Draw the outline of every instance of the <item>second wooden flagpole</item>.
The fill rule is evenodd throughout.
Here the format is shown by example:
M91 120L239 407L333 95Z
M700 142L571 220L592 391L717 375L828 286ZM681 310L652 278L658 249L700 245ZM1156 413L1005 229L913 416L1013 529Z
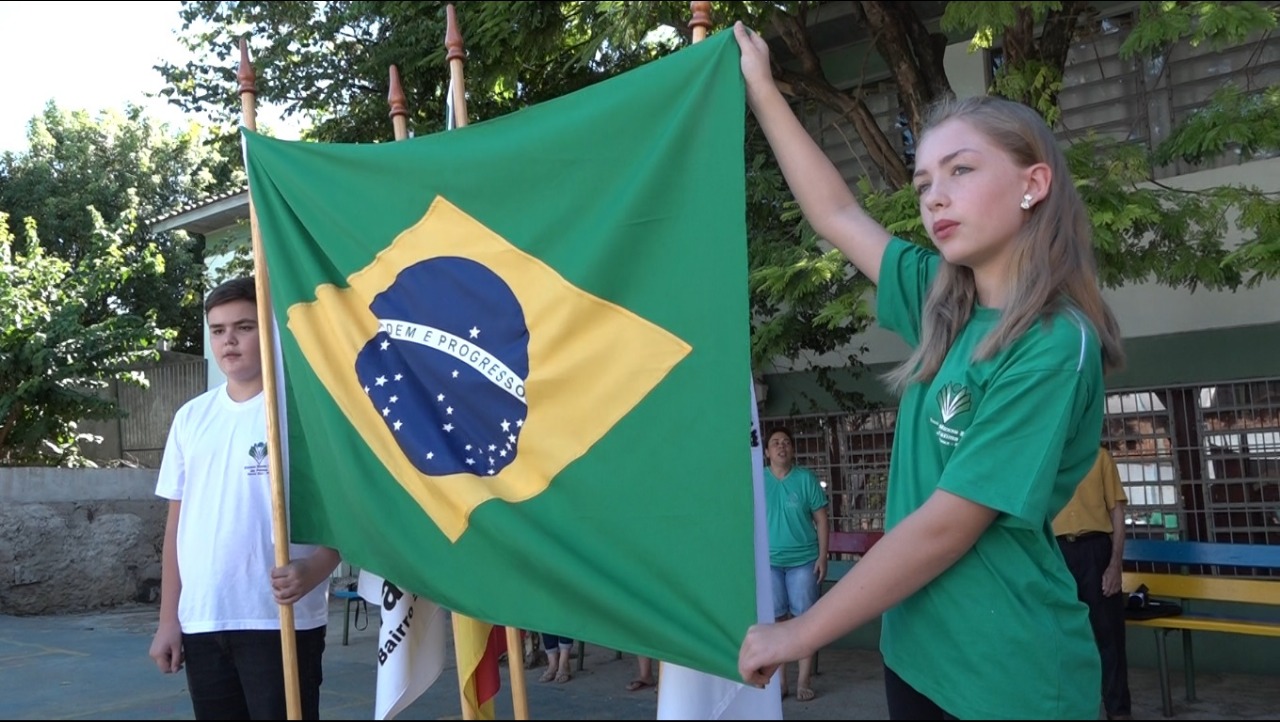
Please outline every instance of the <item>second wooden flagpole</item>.
M277 386L274 324L267 265L257 218L250 192L248 205L254 263L255 290L266 419L269 476L271 488L275 564L279 567L289 564L288 510L283 480L284 473ZM287 718L291 720L301 720L300 688L297 663L295 623L292 604L280 604L279 611ZM250 131L256 131L256 77L249 59L246 39L240 41L240 66L237 76L242 107L242 125Z

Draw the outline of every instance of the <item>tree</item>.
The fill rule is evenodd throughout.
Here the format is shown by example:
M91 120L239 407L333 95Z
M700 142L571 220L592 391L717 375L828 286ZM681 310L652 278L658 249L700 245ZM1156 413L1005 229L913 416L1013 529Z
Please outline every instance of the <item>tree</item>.
M240 37L250 39L259 104L283 106L286 114L304 114L312 123L306 138L329 142L381 142L391 138L386 102L390 65L396 64L406 94L412 135L443 131L448 74L444 44L444 2L395 3L185 2L181 12L186 46L202 56L182 66L167 63L159 67L169 84L163 92L184 109L224 119L228 133L240 122L235 75ZM691 37L688 2L578 2L574 3L464 2L456 3L465 38L468 109L473 121L493 118L612 77L689 44ZM751 128L748 209L751 232L753 340L753 366L761 369L772 359L824 355L845 347L871 316L859 290L866 280L846 274L844 261L798 225L799 217L759 131ZM754 18L768 3L714 3L717 22ZM838 366L856 366L857 358L847 353Z
M719 28L741 19L773 38L776 78L801 110L824 109L851 127L872 164L859 188L868 210L896 234L927 244L909 182L909 158L899 151L869 109L863 84L840 88L820 52L833 45L870 44L856 76L886 71L896 87L905 131L918 138L928 104L953 92L942 61L945 46L969 37L975 49L999 49L1002 61L990 91L1027 103L1061 130L1058 99L1070 47L1092 31L1098 2L946 2L940 19L919 14L936 3L864 2L715 2L712 13ZM261 100L313 117L315 140L370 142L390 137L385 107L387 66L399 65L417 133L441 130L447 74L443 44L443 3L185 2L182 10L189 48L209 50L198 63L163 67L172 99L186 107L235 114L234 47L241 34L253 39ZM1164 186L1153 171L1176 159L1192 167L1232 149L1243 157L1280 150L1280 96L1273 87L1259 91L1227 88L1152 148L1113 139L1065 134L1071 166L1093 216L1103 282L1109 286L1152 280L1174 287L1228 289L1280 275L1280 209L1276 195L1228 185L1190 193ZM468 105L475 118L489 118L583 87L687 44L689 2L456 2L467 42ZM830 359L869 323L868 284L806 228L749 118L747 155L754 361L806 358L821 378L832 368L857 364L856 355ZM1179 43L1231 44L1276 27L1276 3L1143 2L1124 46L1125 57L1159 68ZM1246 240L1236 249L1223 244L1226 217L1234 217Z
M156 246L130 250L127 229L122 225L108 226L97 212L90 211L93 235L83 243L86 258L75 265L46 251L37 236L33 219L25 222L25 251L19 250L4 213L0 213L0 465L79 465L87 462L78 454L78 420L115 418L121 414L117 406L99 393L111 379L145 385L145 379L133 369L141 362L156 358L158 341L171 335L157 329L154 318L116 311L100 314L101 307L112 308L129 281L145 276L161 277L161 259Z
M373 2L347 3L199 1L182 3L183 43L199 58L182 66L165 63L157 67L169 85L161 92L180 107L225 120L230 130L240 123L236 75L241 37L248 37L252 51L259 104L282 106L286 115L303 115L312 122L308 138L328 142L378 142L392 139L387 104L390 65L397 65L407 98L411 134L443 131L449 71L445 58L445 2ZM489 119L564 94L634 67L676 47L672 41L643 45L639 37L658 25L639 25L633 17L656 15L661 8L620 7L631 3L603 2L548 3L532 2L481 2L464 0L456 3L466 37L468 106L472 119ZM668 6L680 3L654 3L641 5Z
M103 222L119 234L123 265L144 264L153 243L163 264L161 274L134 273L116 290L108 306L106 297L86 299L90 321L106 320L123 311L141 316L153 312L161 327L175 329L175 350L199 353L202 343L201 321L203 242L182 232L151 234L141 221L160 216L194 202L243 185L237 145L218 144L208 132L195 124L176 130L149 120L138 106L126 106L122 112L106 111L93 118L87 111L66 111L51 103L29 125L27 151L0 155L0 209L9 213L8 233L19 240L28 217L40 228L45 253L78 267L93 262Z

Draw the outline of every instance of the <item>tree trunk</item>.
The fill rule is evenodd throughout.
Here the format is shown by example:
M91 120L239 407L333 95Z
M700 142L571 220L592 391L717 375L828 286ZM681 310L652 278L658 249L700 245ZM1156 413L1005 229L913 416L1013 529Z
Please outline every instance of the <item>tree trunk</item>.
M919 138L930 105L940 99L954 95L947 78L943 62L946 42L945 37L931 35L921 21L915 8L908 3L898 2L865 1L853 3L855 23L859 18L869 30L876 49L886 61L898 88L900 100L913 134Z
M1024 7L1017 9L1017 21L1006 28L1003 38L1003 47L1005 72L1013 72L1029 63L1038 63L1054 71L1060 81L1063 74L1070 47L1076 36L1076 30L1080 17L1089 9L1089 3L1078 0L1069 0L1062 3L1061 9L1049 11L1037 37L1037 29L1031 11ZM1044 98L1031 97L1030 90L1021 97L1009 98L1038 109L1044 104L1057 106L1057 92L1051 92Z
M838 90L822 79L803 74L781 71L778 79L789 87L789 92L793 97L814 100L832 109L851 124L861 139L873 163L890 188L897 189L907 184L911 179L904 160L879 127L871 111L861 99L854 98Z
M803 15L795 16L775 10L769 18L788 48L800 63L800 71L785 71L775 65L774 76L787 86L785 90L794 97L818 102L837 112L852 125L882 177L891 188L897 189L909 183L909 174L902 158L876 122L872 113L862 100L839 90L827 80L817 56L810 43Z

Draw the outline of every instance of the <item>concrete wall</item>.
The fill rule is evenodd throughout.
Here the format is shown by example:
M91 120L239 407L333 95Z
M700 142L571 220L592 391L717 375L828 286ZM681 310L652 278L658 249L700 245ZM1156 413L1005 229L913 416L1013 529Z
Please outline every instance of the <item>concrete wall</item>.
M134 601L149 602L158 600L164 525L168 503L154 495L157 471L152 469L0 468L0 613L15 615L65 614L108 608Z

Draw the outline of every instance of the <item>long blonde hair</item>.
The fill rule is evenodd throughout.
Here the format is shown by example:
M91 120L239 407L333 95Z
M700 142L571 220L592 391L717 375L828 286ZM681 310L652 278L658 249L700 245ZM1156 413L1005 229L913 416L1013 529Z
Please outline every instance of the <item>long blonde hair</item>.
M1075 189L1061 147L1041 117L1028 106L996 97L981 96L943 101L932 109L925 132L948 120L962 120L1006 151L1016 165L1024 169L1038 163L1048 164L1052 174L1048 194L1030 210L1025 223L1013 240L1011 289L998 324L975 349L974 361L989 358L1009 345L1039 319L1067 304L1077 309L1092 322L1102 347L1104 371L1122 368L1124 359L1119 327L1100 290L1092 244L1091 225L1083 202ZM971 269L942 261L927 297L923 313L920 342L910 357L884 377L898 393L913 382L930 380L937 374L949 349L970 318L977 299L976 285Z

